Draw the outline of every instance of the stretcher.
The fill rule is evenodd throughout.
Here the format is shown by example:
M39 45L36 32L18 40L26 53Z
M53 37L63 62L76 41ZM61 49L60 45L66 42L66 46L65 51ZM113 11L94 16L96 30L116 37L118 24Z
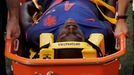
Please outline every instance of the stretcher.
M33 59L22 57L18 55L14 54L14 52L12 48L12 43L11 39L6 39L5 55L6 57L11 59L12 60L12 64L13 74L16 75L119 75L120 63L120 57L125 54L126 50L126 39L124 35L121 35L119 39L119 50L117 52L110 55L105 56L101 57L92 57L86 58L68 59Z
M98 46L100 46L99 44L103 45L99 48L102 50L103 56L101 57L97 57L97 54L95 50L89 46L85 46L88 44L84 42L72 42L69 44L71 42L58 43L53 43L53 39L49 39L49 43L51 40L52 45L47 49L48 48L44 49L48 52L45 53L43 49L40 55L39 59L32 59L32 55L31 54L31 58L26 58L16 54L16 53L13 47L13 41L10 39L6 39L5 50L5 56L10 59L12 60L12 67L13 75L119 75L120 65L120 57L124 55L126 52L126 38L124 34L122 34L118 39L118 44L117 42L118 50L118 51L114 53L109 55L105 55L105 51L103 47L104 45L99 42ZM69 59L54 59L53 49L56 48L66 48L64 47L71 48L77 48L75 47L85 48L83 51L83 58ZM65 44L65 43L71 45L69 46L65 46L63 45L59 47L57 44ZM45 59L44 60L45 56L49 57L51 59ZM41 45L44 45L44 43L45 42L41 41ZM88 39L92 41L92 38L90 38ZM75 46L73 45L77 43L77 45ZM49 54L51 56L46 56ZM58 0L56 1L60 1L62 0ZM103 40L103 37L102 39L99 40ZM43 38L45 38L44 36ZM95 44L97 45L97 43Z

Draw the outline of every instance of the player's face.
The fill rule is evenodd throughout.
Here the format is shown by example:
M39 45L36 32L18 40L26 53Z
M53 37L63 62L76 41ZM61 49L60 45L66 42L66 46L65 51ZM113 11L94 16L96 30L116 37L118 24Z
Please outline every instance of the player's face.
M68 19L60 30L59 29L58 40L56 40L60 42L69 41L80 41L78 42L82 41L80 42L84 41L84 37L83 34L77 24L75 20L71 19Z

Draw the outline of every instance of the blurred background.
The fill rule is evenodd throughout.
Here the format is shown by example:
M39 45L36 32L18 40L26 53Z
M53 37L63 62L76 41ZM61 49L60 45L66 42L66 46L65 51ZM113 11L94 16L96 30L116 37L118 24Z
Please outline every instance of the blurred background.
M121 57L121 61L122 67L120 73L120 75L134 75L133 70L134 72L134 39L133 35L134 37L133 28L134 28L133 25L134 25L133 22L134 21L133 17L132 17L134 13L132 11L132 2L130 2L129 7L127 11L127 16L128 16L127 20L129 29L129 37L127 39L127 53L123 56Z

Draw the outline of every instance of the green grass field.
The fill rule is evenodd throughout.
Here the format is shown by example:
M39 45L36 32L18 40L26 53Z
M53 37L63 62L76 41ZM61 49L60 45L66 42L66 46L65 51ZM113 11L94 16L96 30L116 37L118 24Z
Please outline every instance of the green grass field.
M127 20L129 28L129 38L127 40L127 53L123 56L121 57L121 61L122 67L120 71L120 75L133 75L132 72L134 64L134 59L133 61L134 57L134 50L132 49L134 49L133 45L134 47L133 41L133 37L134 39L133 34L133 25L132 12L132 7L130 3L129 6L127 13L128 17L128 19ZM5 61L7 62L7 66L9 69L10 64L10 60Z
M134 38L133 35L133 25L132 12L132 7L130 2L129 7L127 13L128 17L127 22L128 22L129 32L129 38L127 40L127 53L122 57L121 58L122 68L120 72L120 75L134 75L132 73L133 67L131 66L134 66L134 59L133 61L134 57L134 46L133 41L134 43L133 38Z

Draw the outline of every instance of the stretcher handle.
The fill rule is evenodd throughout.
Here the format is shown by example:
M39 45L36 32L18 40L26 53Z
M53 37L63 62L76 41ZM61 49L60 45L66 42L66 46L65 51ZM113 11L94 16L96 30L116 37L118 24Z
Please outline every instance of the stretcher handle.
M5 56L10 59L14 61L16 61L22 64L29 65L62 65L69 64L67 65L71 64L75 64L73 65L80 64L86 64L84 63L89 64L98 64L107 63L107 62L118 58L126 53L126 39L125 35L122 34L119 38L120 50L117 52L107 56L98 58L86 58L82 59L84 58L76 59L46 59L48 60L44 59L30 59L22 57L12 53L12 43L11 39L6 39L5 50Z

